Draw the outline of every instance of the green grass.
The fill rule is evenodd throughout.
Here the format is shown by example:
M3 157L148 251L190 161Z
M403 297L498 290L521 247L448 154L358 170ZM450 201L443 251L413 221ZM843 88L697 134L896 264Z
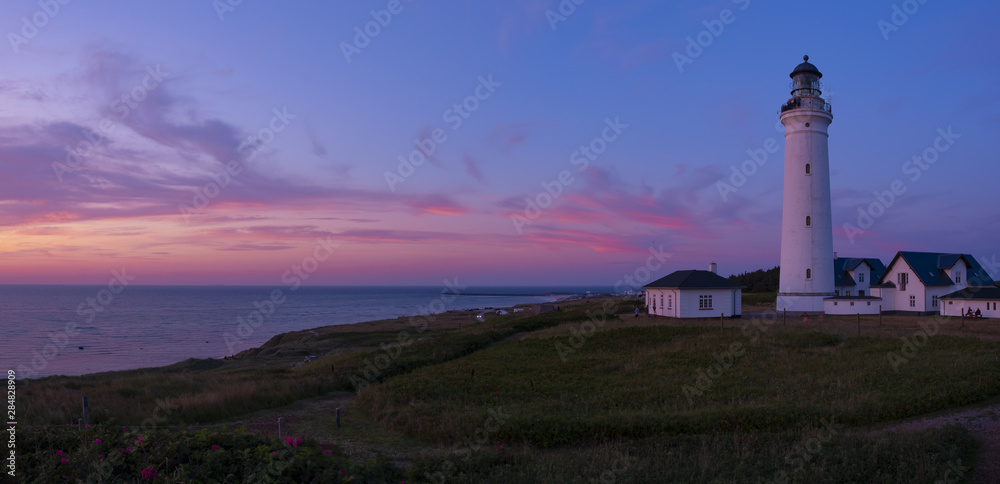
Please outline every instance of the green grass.
M509 343L442 364L423 368L360 392L357 405L390 428L440 444L461 439L485 420L491 409L500 408L510 416L494 436L501 441L547 447L661 434L687 434L797 430L831 416L848 425L870 425L981 401L1000 394L1000 369L994 364L1000 353L1000 344L966 338L936 337L910 362L895 373L885 355L900 349L900 340L885 338L841 338L821 333L784 333L776 329L752 346L738 329L667 327L634 327L597 332L563 363L554 345L563 339L530 339ZM689 398L684 389L695 389L700 370L708 371L718 362L714 356L739 343L746 349L712 383Z
M377 382L427 366L442 363L471 354L516 333L531 331L585 318L581 312L554 312L498 319L494 322L469 325L462 330L368 332L364 333L337 333L317 337L305 332L278 335L262 347L242 352L237 360L188 360L168 367L70 377L52 377L31 381L20 390L24 401L48 402L44 405L23 406L19 411L26 425L73 423L79 416L82 397L88 396L93 422L100 423L111 417L137 424L146 419L161 400L176 408L167 417L166 425L219 422L336 391L357 389L359 383ZM386 354L378 345L396 343L404 332L411 342L394 352L390 364L374 373L366 370L372 362ZM301 362L304 355L326 355L310 363L292 367L288 363Z
M31 381L18 392L22 465L40 466L39 480L87 479L93 456L62 465L53 451L70 449L78 458L97 449L74 429L82 395L89 396L95 431L115 432L115 425L136 426L153 415L158 403L168 405L148 447L116 468L112 482L137 482L137 472L149 464L180 480L270 479L276 454L297 480L327 480L329 468L349 468L364 482L432 482L516 482L935 482L952 462L971 467L977 446L966 430L959 427L908 433L872 432L887 422L978 402L1000 396L1000 343L950 336L934 336L896 373L886 355L902 349L899 337L855 337L775 324L753 341L739 329L747 321L734 321L722 330L712 322L632 319L634 301L591 301L541 315L516 314L455 328L446 324L420 333L400 322L357 332L298 332L281 335L233 360L192 360L161 368ZM297 416L287 429L341 444L331 455L283 449L280 442L224 430L195 434L185 432L184 424L227 422L257 414ZM295 402L325 402L331 392L353 392L363 383L356 400L336 404L347 408L344 428L336 428L329 412ZM688 398L701 370L709 370L734 343L744 350L710 384ZM802 447L817 437L816 427L831 419L843 428L798 464ZM590 320L587 310L606 315L603 328L573 343L569 337ZM410 342L395 350L383 351L378 345L396 343L404 332ZM204 450L210 440L228 451L215 455ZM290 365L313 353L322 357L308 364ZM882 329L912 336L914 330L887 326ZM389 362L372 373L370 364L380 358ZM574 351L562 358L556 344Z

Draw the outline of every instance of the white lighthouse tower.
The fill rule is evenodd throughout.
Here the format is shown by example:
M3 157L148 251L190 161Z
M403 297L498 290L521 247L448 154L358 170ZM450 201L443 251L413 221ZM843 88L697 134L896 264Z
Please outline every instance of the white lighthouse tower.
M834 296L835 292L828 137L828 128L833 119L831 106L821 96L821 74L816 67L808 62L808 56L804 56L804 61L791 72L791 97L780 109L780 120L785 129L785 150L779 290L776 309L794 312L823 312L823 298Z

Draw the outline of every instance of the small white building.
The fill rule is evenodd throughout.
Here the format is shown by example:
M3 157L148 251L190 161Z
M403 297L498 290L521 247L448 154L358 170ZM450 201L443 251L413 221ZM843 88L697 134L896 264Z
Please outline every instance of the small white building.
M676 271L645 286L646 298L646 308L651 315L679 318L736 317L741 316L741 307L742 285L726 278L719 276L716 272L716 265L712 263L709 271L693 270Z
M942 316L960 316L964 314L980 312L981 316L985 318L1000 318L1000 286L972 286L940 297L940 310Z
M882 298L883 311L922 314L942 314L941 301L944 296L951 296L963 290L989 286L994 286L994 281L973 256L966 254L932 253L923 252L898 252L876 285L871 286L872 295ZM958 297L952 297L953 306L957 305Z
M834 258L834 283L836 296L824 298L824 313L831 314L851 315L858 314L878 314L882 307L882 299L871 295L871 286L880 279L886 269L883 263L878 258Z

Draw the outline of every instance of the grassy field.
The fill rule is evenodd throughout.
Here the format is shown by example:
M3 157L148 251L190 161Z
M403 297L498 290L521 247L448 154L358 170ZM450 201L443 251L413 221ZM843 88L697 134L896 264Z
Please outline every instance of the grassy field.
M872 432L885 423L1000 397L999 329L980 320L963 327L951 320L938 320L940 335L920 340L910 353L905 346L932 318L892 317L862 319L862 337L857 336L857 317L830 317L820 321L677 320L631 317L634 301L595 301L565 305L560 313L496 315L479 324L468 311L451 313L427 319L404 319L287 333L229 360L192 360L164 368L31 381L19 391L20 432L46 436L29 459L47 459L46 452L83 446L72 437L82 395L89 396L95 432L149 423L162 447L146 449L162 475L195 476L191 472L218 472L239 455L226 456L218 468L202 454L191 460L183 455L198 445L192 432L207 425L230 448L282 445L217 427L228 422L274 422L276 416L287 417L286 432L333 443L331 457L356 463L356 482L386 482L404 475L407 482L804 482L823 476L830 482L933 482L958 461L967 466L975 460L975 443L963 427L912 433ZM111 480L134 481L146 460L121 464ZM289 465L297 480L319 479L320 469ZM337 428L327 403L345 408L345 425ZM299 365L305 355L320 355L320 359ZM284 459L297 462L304 457L286 453ZM241 471L250 475L264 471L256 467ZM73 476L87 475L82 465Z

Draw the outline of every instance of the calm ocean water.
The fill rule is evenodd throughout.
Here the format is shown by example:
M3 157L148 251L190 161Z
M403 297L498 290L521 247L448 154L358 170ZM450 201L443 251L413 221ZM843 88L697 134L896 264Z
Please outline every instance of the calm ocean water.
M0 341L0 369L16 369L19 378L55 375L72 375L167 365L189 358L215 358L260 345L276 334L330 325L345 324L435 312L553 301L563 294L610 292L610 288L578 287L471 287L462 289L460 297L441 299L442 287L301 287L294 291L282 287L283 301L271 311L266 303L274 287L198 286L129 286L114 295L103 286L36 286L0 285L0 323L5 335ZM246 320L257 310L255 304L268 313L253 333L242 339L238 333L239 319ZM75 323L78 334L67 335L65 327Z

